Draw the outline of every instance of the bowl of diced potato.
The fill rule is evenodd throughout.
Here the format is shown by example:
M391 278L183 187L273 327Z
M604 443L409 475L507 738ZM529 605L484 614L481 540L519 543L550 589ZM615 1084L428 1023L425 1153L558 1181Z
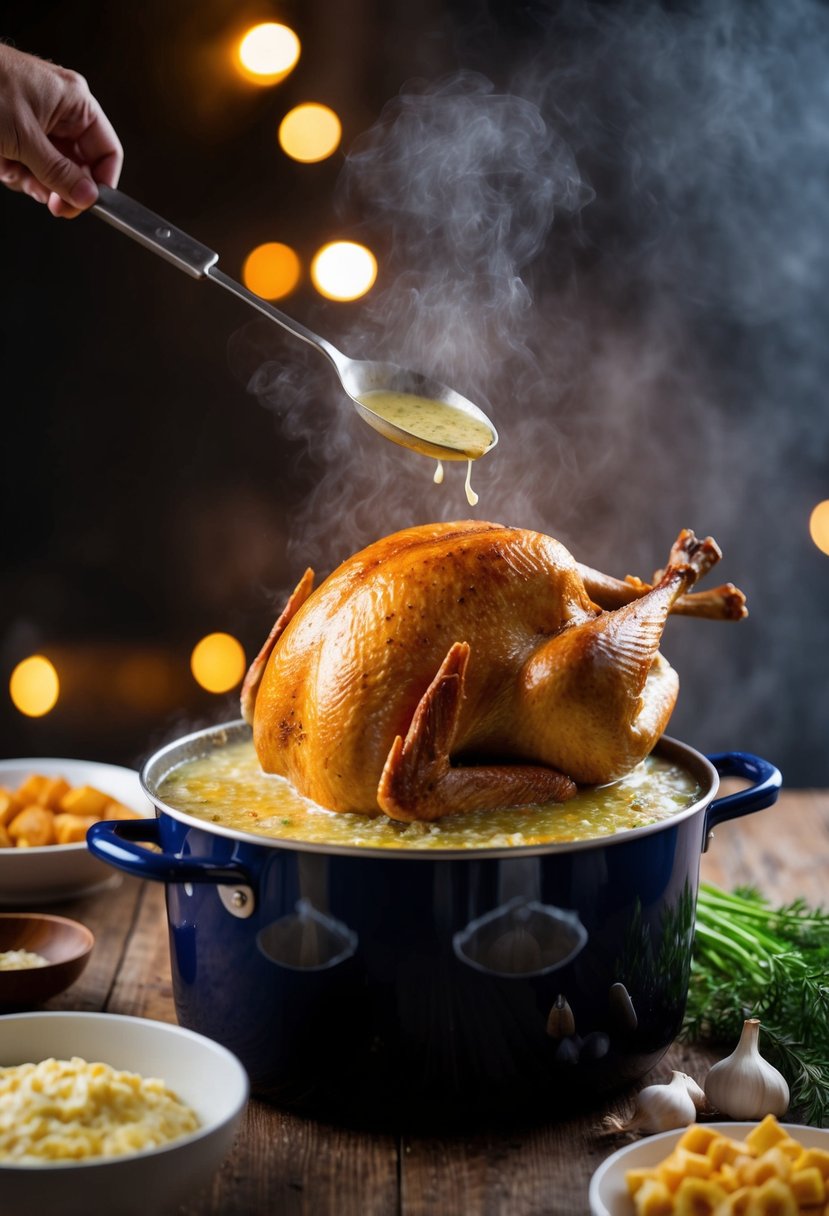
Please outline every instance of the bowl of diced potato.
M780 1123L771 1114L759 1122L717 1122L693 1124L687 1129L654 1135L621 1148L605 1160L592 1176L589 1193L591 1216L755 1216L800 1216L801 1212L821 1216L829 1209L829 1129Z
M73 898L113 884L112 869L91 855L86 846L86 833L90 825L103 819L148 818L154 813L141 788L137 771L99 762L54 758L26 758L0 760L0 906L18 907Z

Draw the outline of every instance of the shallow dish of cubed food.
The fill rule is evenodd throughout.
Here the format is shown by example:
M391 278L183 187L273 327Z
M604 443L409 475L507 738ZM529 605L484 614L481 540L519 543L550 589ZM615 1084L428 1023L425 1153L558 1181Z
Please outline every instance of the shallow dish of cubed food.
M790 1206L780 1206L781 1199L772 1192L788 1185L815 1187L829 1197L829 1129L767 1121L761 1125L756 1122L712 1122L650 1136L622 1147L605 1159L592 1176L589 1191L590 1216L636 1216L641 1210L664 1211L714 1211L713 1191L706 1202L700 1194L684 1193L675 1209L667 1208L656 1193L661 1167L675 1170L667 1185L675 1203L682 1185L676 1172L682 1164L676 1159L688 1134L711 1140L720 1136L746 1146L756 1159L774 1149L757 1176L758 1185L766 1185L770 1207L754 1196L755 1206L749 1206L749 1177L729 1176L736 1166L751 1169L747 1158L738 1158L729 1165L728 1192L734 1199L724 1199L726 1211L786 1212L803 1210L796 1199L787 1201ZM720 1184L719 1174L723 1169L722 1153L718 1153L709 1177L703 1177L699 1162L689 1168L689 1178L694 1172L693 1189L699 1192ZM793 1141L800 1147L803 1169L788 1150L794 1148ZM817 1200L818 1207L810 1203L806 1209L823 1213L825 1200ZM700 1144L691 1154L693 1158L706 1156L704 1144ZM814 1194L803 1191L804 1198L812 1199Z
M85 836L87 823L97 820L147 816L149 807L136 771L120 766L84 760L36 757L0 760L0 907L33 907L78 896L115 885L120 881L110 868L94 857L87 849Z

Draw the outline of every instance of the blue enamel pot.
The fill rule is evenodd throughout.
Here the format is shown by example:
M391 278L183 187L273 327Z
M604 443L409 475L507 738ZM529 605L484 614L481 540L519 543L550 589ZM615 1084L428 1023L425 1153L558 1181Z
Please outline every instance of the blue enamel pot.
M248 1069L254 1091L283 1105L325 1117L455 1121L495 1115L514 1118L593 1096L640 1077L660 1059L680 1029L687 994L701 856L717 823L768 807L776 800L782 777L774 766L745 752L705 756L686 745L664 737L657 750L694 773L704 793L694 805L661 822L591 841L497 849L418 852L276 841L205 823L160 801L158 787L172 768L249 732L241 722L193 734L161 749L145 765L141 781L158 814L150 820L102 822L90 828L90 851L128 874L165 883L174 994L180 1024L216 1039L236 1053ZM720 774L744 777L748 788L716 800Z

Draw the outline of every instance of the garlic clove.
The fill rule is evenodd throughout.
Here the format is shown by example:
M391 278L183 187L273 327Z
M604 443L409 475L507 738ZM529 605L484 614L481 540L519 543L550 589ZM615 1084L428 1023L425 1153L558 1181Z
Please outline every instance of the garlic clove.
M677 1074L683 1078L683 1082L697 1112L710 1112L711 1108L704 1091L692 1077L684 1073Z
M746 1019L737 1047L732 1054L712 1067L705 1080L704 1094L716 1109L731 1118L748 1120L761 1119L769 1113L780 1117L788 1108L790 1095L788 1085L782 1074L760 1055L758 1043L760 1026L759 1018Z
M696 1121L696 1107L685 1083L690 1080L685 1073L674 1071L670 1083L648 1086L638 1093L633 1115L625 1122L609 1115L603 1123L608 1131L640 1131L646 1133L654 1133L687 1127Z

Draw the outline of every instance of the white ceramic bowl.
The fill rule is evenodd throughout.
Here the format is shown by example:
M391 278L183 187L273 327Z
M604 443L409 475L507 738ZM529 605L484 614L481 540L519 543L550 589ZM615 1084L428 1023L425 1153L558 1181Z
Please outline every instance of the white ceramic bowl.
M83 1162L31 1165L0 1163L0 1210L4 1216L31 1216L35 1211L55 1216L153 1216L174 1211L209 1182L231 1146L248 1097L248 1077L237 1057L212 1040L175 1025L139 1018L97 1013L45 1012L0 1016L0 1066L77 1056L150 1077L159 1077L200 1116L201 1129L167 1145L118 1158L92 1159Z
M670 1154L686 1129L649 1136L623 1147L607 1158L592 1176L589 1189L590 1216L635 1216L635 1208L626 1188L625 1175L628 1170L655 1166ZM805 1146L829 1150L829 1130L799 1125L781 1124L787 1132ZM737 1140L744 1140L748 1133L757 1126L757 1122L706 1122L705 1126Z
M0 907L32 906L75 897L118 884L120 880L110 867L92 856L84 842L27 848L0 848ZM142 791L137 771L118 766L90 761L40 757L0 760L0 786L15 790L32 773L64 777L72 786L91 785L140 814L153 818L154 810Z

